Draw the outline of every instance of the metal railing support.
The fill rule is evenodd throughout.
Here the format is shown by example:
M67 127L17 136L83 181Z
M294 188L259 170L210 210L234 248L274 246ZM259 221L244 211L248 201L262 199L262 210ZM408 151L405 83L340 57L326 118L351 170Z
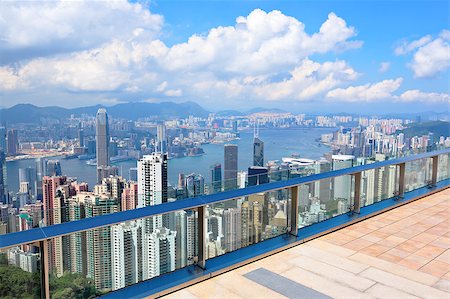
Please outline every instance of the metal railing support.
M206 265L206 251L205 236L206 238L205 231L205 206L201 206L197 208L198 216L198 228L197 232L198 236L198 253L197 258L196 265L203 269L205 269Z
M298 186L295 186L290 188L291 194L291 206L290 225L290 229L289 233L296 236L298 235Z
M361 191L361 172L360 172L353 174L355 185L354 192L353 209L352 211L359 214L360 212Z
M40 253L41 279L40 278L41 286L41 298L44 299L48 299L50 298L49 277L49 255L48 253L49 249L49 245L48 240L44 240L39 242Z
M435 155L437 156L430 157L432 158L432 175L431 184L432 186L436 186L437 182L438 170L439 160L439 156Z
M402 198L404 197L405 187L405 174L406 164L404 163L400 163L402 164L397 164L399 171L399 181L398 188L399 186L398 193L398 198Z

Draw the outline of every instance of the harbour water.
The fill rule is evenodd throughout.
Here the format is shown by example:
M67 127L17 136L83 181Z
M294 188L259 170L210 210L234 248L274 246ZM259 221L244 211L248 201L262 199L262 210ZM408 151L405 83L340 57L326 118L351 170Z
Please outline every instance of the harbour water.
M259 136L265 143L265 162L272 160L281 160L282 157L287 157L297 153L300 157L316 159L321 157L331 149L316 140L323 134L332 132L336 129L330 128L299 128L297 129L261 129ZM206 144L202 146L206 155L199 156L170 159L168 165L168 171L169 183L173 185L177 183L178 174L183 173L187 174L195 172L201 174L205 177L205 182L210 183L210 166L216 163L221 163L223 168L223 144ZM95 166L91 166L87 165L85 160L71 159L65 159L59 157L60 162L63 174L70 177L76 177L79 181L88 182L90 189L96 184L96 173ZM253 140L253 131L243 131L240 135L240 139L230 142L238 145L238 166L240 170L245 170L252 164ZM19 187L18 176L19 168L31 167L35 168L35 160L32 159L7 162L8 190L17 192ZM130 160L115 164L119 169L119 174L128 179L129 177L129 169L136 166L136 161Z

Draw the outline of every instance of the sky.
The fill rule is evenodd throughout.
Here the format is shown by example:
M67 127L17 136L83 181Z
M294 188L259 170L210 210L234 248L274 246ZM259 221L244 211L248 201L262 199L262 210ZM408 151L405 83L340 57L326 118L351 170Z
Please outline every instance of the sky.
M272 107L294 112L328 112L375 113L449 111L450 26L448 1L154 1L118 1L4 1L0 3L0 107L9 107L21 103L30 103L39 106L75 107L101 104L106 106L124 102L177 102L194 101L211 111L230 109L244 110L255 107Z

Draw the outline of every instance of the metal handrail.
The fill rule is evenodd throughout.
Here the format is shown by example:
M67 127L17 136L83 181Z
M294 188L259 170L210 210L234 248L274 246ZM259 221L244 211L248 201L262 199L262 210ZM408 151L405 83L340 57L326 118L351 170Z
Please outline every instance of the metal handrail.
M357 166L308 176L295 178L283 181L273 182L244 188L179 200L172 202L125 211L68 222L2 235L0 235L0 249L4 249L24 244L28 244L76 233L112 225L128 221L159 215L165 214L181 210L187 210L221 202L248 196L254 194L278 190L293 187L298 185L345 175L350 175L382 167L393 165L398 165L417 160L450 153L450 148L414 155Z

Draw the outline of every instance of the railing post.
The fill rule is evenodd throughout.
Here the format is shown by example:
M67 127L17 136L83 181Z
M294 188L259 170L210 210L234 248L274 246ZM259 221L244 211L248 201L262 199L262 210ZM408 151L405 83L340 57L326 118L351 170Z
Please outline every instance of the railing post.
M290 188L291 192L291 206L290 229L289 233L297 237L298 233L298 186L295 186Z
M205 269L206 265L206 259L205 232L205 206L201 206L197 208L198 216L198 232L197 230L198 238L198 248L197 263L196 263L200 268Z
M404 197L405 187L405 174L406 164L404 163L400 163L402 164L397 164L399 171L399 183L398 188L399 186L398 194L398 198L402 198Z
M437 155L432 157L432 175L431 184L432 186L436 186L437 182L438 168L439 159L439 155L438 157Z
M353 174L355 185L354 192L353 209L352 211L359 214L360 213L360 209L361 191L361 172L359 172L354 174Z
M41 298L44 299L49 299L50 297L49 280L49 253L48 255L49 245L48 240L39 241L40 253L41 279L40 278L41 286Z

